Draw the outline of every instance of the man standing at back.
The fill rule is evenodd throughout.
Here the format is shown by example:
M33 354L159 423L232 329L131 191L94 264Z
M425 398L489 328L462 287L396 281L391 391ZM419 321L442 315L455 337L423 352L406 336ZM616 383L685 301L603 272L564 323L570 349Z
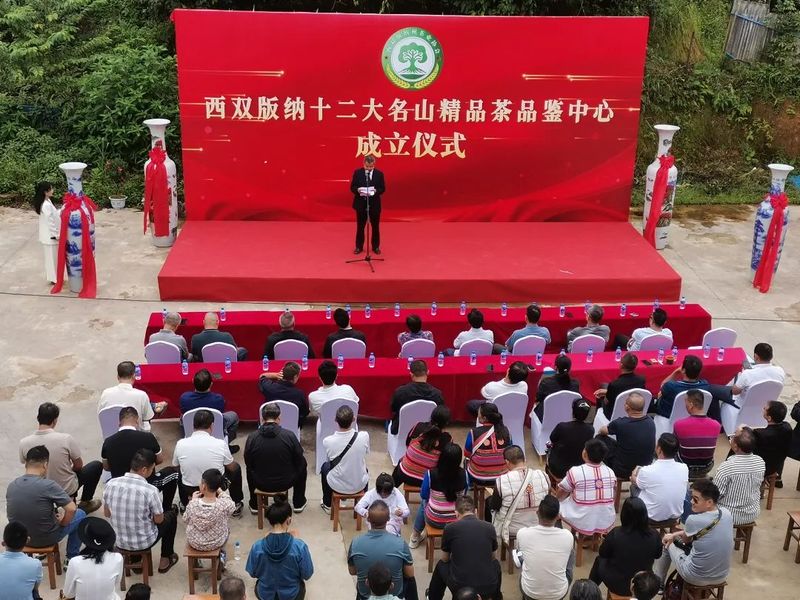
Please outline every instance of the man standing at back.
M332 353L332 347L334 342L343 339L351 338L360 340L366 344L366 338L363 332L353 329L350 323L350 315L344 308L338 308L334 311L333 318L339 329L327 336L324 346L323 353L323 357L328 359L333 358Z
M415 400L429 400L434 402L438 405L444 404L444 399L439 389L427 383L428 369L426 362L420 359L415 359L410 366L411 382L400 386L393 392L390 408L392 415L390 432L395 435L398 433L399 423L399 414L401 407Z
M163 327L161 330L150 335L148 342L151 343L158 341L162 341L170 343L178 347L181 351L181 360L191 360L194 358L189 354L186 340L182 335L176 334L181 321L181 314L174 312L170 312L165 315Z
M280 314L279 321L281 331L272 333L268 336L264 350L264 354L271 360L275 359L274 348L277 343L288 340L295 340L305 343L307 347L307 357L310 359L316 358L308 336L296 330L295 329L295 316L291 311L287 310Z
M203 324L204 330L192 336L191 345L191 351L195 361L204 362L202 351L205 346L212 343L219 342L227 343L237 348L237 357L238 361L246 361L248 353L245 348L237 346L232 335L227 332L221 332L219 329L219 316L214 312L209 312L205 314Z

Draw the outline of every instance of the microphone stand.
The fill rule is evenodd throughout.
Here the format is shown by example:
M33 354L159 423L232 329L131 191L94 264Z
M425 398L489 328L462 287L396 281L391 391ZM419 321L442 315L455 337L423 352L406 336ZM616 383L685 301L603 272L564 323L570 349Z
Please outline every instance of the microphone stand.
M375 269L372 263L376 261L384 262L384 258L373 258L371 255L371 232L370 209L370 202L371 196L369 193L369 189L371 187L371 179L365 170L366 187L367 191L366 197L366 235L365 239L366 247L366 253L364 258L354 259L345 261L347 264L361 262L366 262L369 266L372 272L374 273Z

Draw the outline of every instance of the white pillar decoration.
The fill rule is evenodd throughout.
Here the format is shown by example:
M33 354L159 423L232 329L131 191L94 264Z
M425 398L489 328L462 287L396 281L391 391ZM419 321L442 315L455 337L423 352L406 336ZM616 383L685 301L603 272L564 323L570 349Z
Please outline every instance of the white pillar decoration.
M152 244L157 247L170 247L174 244L177 232L178 214L177 185L177 169L174 161L167 155L164 163L166 168L168 185L171 197L169 215L169 235L159 237L152 234ZM165 130L170 123L169 119L155 118L146 120L142 123L149 128L151 139L151 149L159 142L166 154ZM151 161L147 159L144 167L146 175L147 168ZM149 228L154 232L152 222Z
M753 244L751 258L751 270L755 273L761 260L767 233L770 226L774 211L769 197L784 192L788 175L795 167L778 163L768 164L772 176L769 194L764 199L758 206L755 218ZM789 208L784 209L784 220L781 238L773 273L777 271L788 228L789 218Z
M660 166L659 157L669 153L671 148L674 135L681 129L677 126L662 124L653 126L658 134L658 147L655 160L648 167L646 173L646 184L644 200L644 208L642 228L645 229L648 220L656 175ZM663 202L662 213L666 213L659 221L655 230L656 249L661 250L666 247L668 239L668 229L671 223L678 173L677 167L673 166L668 170L667 192Z

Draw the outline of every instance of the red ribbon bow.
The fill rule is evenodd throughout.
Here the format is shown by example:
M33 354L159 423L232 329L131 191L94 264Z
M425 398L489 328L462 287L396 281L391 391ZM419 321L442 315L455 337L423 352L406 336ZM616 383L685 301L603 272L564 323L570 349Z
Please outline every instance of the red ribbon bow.
M159 140L149 153L150 162L147 167L145 173L144 222L143 233L147 233L148 220L153 224L155 237L163 237L169 235L169 226L171 195L171 191L168 184L167 170L165 165L166 153Z
M656 245L655 236L655 232L658 222L666 213L663 212L663 206L667 191L668 174L670 169L674 164L674 156L666 154L659 157L660 165L655 178L647 224L643 233L645 240L655 247Z
M783 231L784 212L788 205L788 199L785 193L768 195L773 209L773 214L765 240L760 262L754 277L753 284L762 293L766 293L770 288L774 272Z
M81 251L83 285L78 297L85 298L96 298L96 267L89 226L95 222L94 213L97 209L95 203L87 196L83 194L79 196L67 191L63 199L57 266L57 281L51 289L51 294L57 294L62 290L66 263L66 246L69 241L68 225L71 211L79 210L81 221L81 228L82 244ZM84 206L88 208L88 212L83 210Z

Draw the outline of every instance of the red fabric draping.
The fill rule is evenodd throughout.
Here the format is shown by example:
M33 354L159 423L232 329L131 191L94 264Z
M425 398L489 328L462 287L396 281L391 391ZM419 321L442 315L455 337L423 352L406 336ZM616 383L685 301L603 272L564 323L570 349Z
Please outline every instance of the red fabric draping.
M783 230L784 212L788 206L788 199L785 193L769 195L770 201L773 208L773 214L766 237L760 262L754 277L753 284L762 293L766 293L770 288L782 236Z
M67 191L63 199L57 267L57 281L51 289L51 294L57 294L62 290L66 263L66 244L68 240L68 225L70 213L75 210L79 211L81 218L81 226L82 246L81 250L83 283L81 291L78 296L82 298L96 298L96 267L90 232L90 224L94 224L94 212L98 208L89 197L83 194L79 196ZM88 212L82 209L83 204L89 208Z
M663 206L667 191L668 176L669 170L674 164L674 156L667 154L659 157L660 165L655 178L647 224L644 231L644 239L654 247L656 246L655 235L656 226L658 222L663 215Z
M145 235L147 231L148 219L153 223L155 236L162 237L169 235L169 220L171 193L168 183L167 171L165 166L166 154L159 141L154 146L149 153L150 162L145 173L144 218L143 228Z

